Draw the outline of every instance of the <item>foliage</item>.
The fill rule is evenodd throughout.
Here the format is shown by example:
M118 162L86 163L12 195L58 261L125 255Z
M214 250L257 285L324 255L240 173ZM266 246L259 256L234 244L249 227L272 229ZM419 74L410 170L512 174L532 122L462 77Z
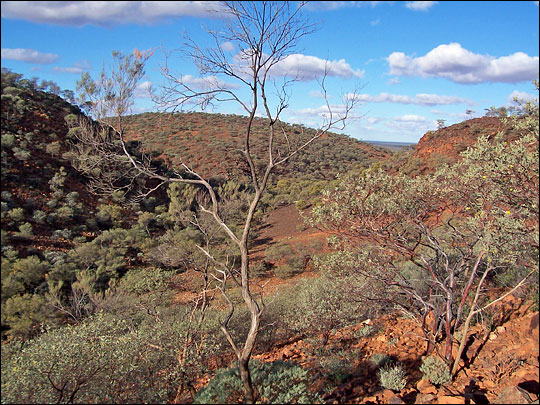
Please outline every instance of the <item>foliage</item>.
M406 372L401 364L389 364L384 366L378 370L378 374L380 383L382 387L395 391L401 391L406 385L407 381L406 376Z
M507 282L504 294L523 285L526 279L538 270L538 107L530 107L527 113L509 120L507 131L513 138L501 134L493 140L480 136L475 146L463 152L461 161L451 166L442 166L435 173L412 178L398 174L390 175L379 170L367 170L346 175L335 189L324 193L323 203L314 207L310 223L334 234L333 245L343 257L350 257L347 264L335 272L354 274L361 280L370 280L356 293L367 300L376 300L404 307L422 316L433 313L434 324L424 325L430 351L433 343L443 335L446 340L445 360L456 365L452 356L453 333L469 316L463 312L466 305L476 304L486 284L495 278Z
M264 403L280 404L287 403L323 403L322 398L317 394L312 393L308 387L308 372L294 363L279 360L269 363L263 363L256 361L251 361L250 366L254 385L258 393L258 403ZM241 386L238 367L218 370L207 386L197 392L194 403L232 403L241 397Z
M2 324L10 327L6 334L16 339L20 339L24 340L30 338L39 334L43 325L54 325L55 321L55 313L48 304L43 295L37 294L26 293L21 295L15 295L8 298L2 304Z
M316 278L306 279L299 282L294 289L294 298L289 298L290 309L285 315L287 322L294 331L301 332L309 331L322 334L322 344L326 344L331 333L334 329L352 324L366 315L355 302L348 297L348 291L351 286L350 282L355 280L340 280L322 276Z
M68 326L47 332L22 346L14 344L2 345L2 401L6 403L165 403L173 397L180 383L175 351L169 345L171 341L159 340L164 338L157 325L152 329L131 330L126 320L116 320L103 314L100 314L79 326Z
M158 268L142 268L140 269L132 269L121 279L119 287L129 292L140 294L154 291L158 291L167 287L169 279L176 273L172 271L164 271Z
M370 356L370 362L372 363L378 368L385 366L391 360L389 356L385 354L381 353L375 353Z
M450 372L448 370L448 365L440 357L434 356L426 356L422 361L420 368L420 370L423 374L423 378L428 380L435 385L444 385L450 382L452 379Z

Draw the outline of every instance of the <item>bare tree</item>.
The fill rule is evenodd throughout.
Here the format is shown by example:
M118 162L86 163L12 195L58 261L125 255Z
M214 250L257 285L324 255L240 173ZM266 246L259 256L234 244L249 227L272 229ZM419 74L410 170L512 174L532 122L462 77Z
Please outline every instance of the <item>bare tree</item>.
M138 51L128 56L114 55L116 63L110 75L103 73L99 81L95 82L87 76L83 77L80 88L84 97L91 100L89 106L101 123L113 129L119 136L122 149L134 170L147 178L157 180L160 185L175 182L194 185L205 191L206 197L197 201L201 213L210 216L238 250L240 258L240 264L219 259L204 245L198 247L214 266L211 276L228 304L228 311L221 323L221 329L236 355L246 402L253 403L256 398L248 365L261 327L261 316L265 308L262 296L255 296L250 287L249 239L255 212L274 169L302 151L330 130L343 129L346 121L356 103L356 97L347 96L339 107L331 106L326 95L325 79L331 73L327 63L318 81L326 100L327 111L319 128L311 133L289 134L281 120L281 114L288 106L290 85L299 79L299 73L295 72L278 80L278 76L273 74L287 57L294 54L300 40L316 29L301 14L304 3L264 2L223 2L219 11L225 16L225 28L219 31L207 31L215 41L215 47L202 50L194 40L188 39L182 55L193 60L203 78L195 85L187 77L173 73L168 65L169 54L162 71L167 81L159 101L165 111L173 111L195 105L203 108L229 101L239 104L249 117L243 133L243 155L249 168L249 180L252 192L240 232L235 232L223 218L222 200L213 186L186 162L181 163L183 171L170 176L160 174L149 165L130 154L126 145L122 116L127 112L137 83L142 76L144 65L151 53ZM231 283L241 289L242 297L250 315L250 328L243 341L239 342L232 337L229 324L236 308L226 291ZM266 150L265 165L256 166L252 151L254 119L260 114L266 118ZM234 55L224 50L223 43L233 44L238 53ZM249 95L245 100L242 95L246 89ZM107 114L115 118L104 119Z

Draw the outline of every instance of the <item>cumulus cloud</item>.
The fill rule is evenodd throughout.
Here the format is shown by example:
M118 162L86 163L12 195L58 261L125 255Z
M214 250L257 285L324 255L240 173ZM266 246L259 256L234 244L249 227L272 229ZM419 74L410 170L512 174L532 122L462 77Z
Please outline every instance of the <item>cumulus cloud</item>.
M226 41L221 44L221 48L225 51L229 51L230 52L235 50L235 46L232 42Z
M218 7L217 2L189 1L1 1L1 13L3 18L19 19L39 23L73 26L83 26L89 24L100 26L109 26L115 24L150 24L176 17L217 17L217 13L211 12Z
M210 89L235 89L239 86L235 84L228 83L222 80L215 76L197 77L190 75L183 75L181 78L182 83L186 85L195 89L201 90Z
M438 1L408 1L404 6L412 10L422 11L426 11L427 10L438 3Z
M390 68L390 74L401 76L438 77L446 78L456 83L471 84L486 82L502 82L513 83L533 80L539 73L539 56L532 57L522 52L517 52L511 55L496 58L492 56L476 54L463 48L459 43L451 43L438 46L423 56L415 58L400 52L394 52L387 58Z
M151 94L152 84L154 84L150 81L145 81L141 83L135 88L134 95L135 98L151 98Z
M373 8L382 5L393 5L396 1L317 1L313 2L309 2L305 9L313 11L330 11L345 8L353 8L369 7ZM439 2L437 1L407 1L404 5L408 8L417 11L425 11Z
M349 93L348 97L353 97L360 102L383 103L388 103L407 104L428 106L441 105L458 104L465 103L471 105L475 102L461 97L432 94L416 94L415 97L410 97L406 95L397 95L384 92L377 95L361 94L353 95Z
M375 7L381 4L391 4L395 2L383 1L313 1L315 2L310 2L306 5L306 9L313 11L328 11L335 10L343 8L362 7Z
M394 121L403 122L412 122L416 123L421 122L427 122L427 120L425 117L413 114L407 114L402 116L396 117L395 116Z
M424 133L433 126L433 122L425 118L425 117L413 114L409 114L407 115L399 116L385 122L384 125L388 128L399 131L406 131L411 133L419 134Z
M530 93L515 90L508 96L508 100L507 100L509 104L516 104L515 99L526 102L534 102L538 100L538 95L528 94Z
M21 61L29 63L38 64L49 64L53 63L58 59L59 55L52 53L42 53L32 49L14 48L16 49L8 48L1 48L1 58L5 59Z
M326 70L328 76L346 78L363 77L365 71L361 70L354 70L344 59L329 61L314 56L299 54L291 54L271 68L270 73L275 76L287 76L296 77L301 81L307 81L319 78L324 75Z
M66 73L75 74L79 75L85 71L90 69L91 67L90 63L88 61L84 60L83 61L77 62L71 67L55 67L54 66L53 71L61 73Z

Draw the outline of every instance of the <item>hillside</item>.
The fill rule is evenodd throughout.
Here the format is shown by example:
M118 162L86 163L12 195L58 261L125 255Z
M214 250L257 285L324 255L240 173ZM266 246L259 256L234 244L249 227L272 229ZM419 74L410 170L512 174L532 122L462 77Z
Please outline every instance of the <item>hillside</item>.
M155 156L161 156L173 167L180 167L181 162L187 163L207 177L241 177L247 173L247 166L242 153L243 131L247 122L246 116L200 113L177 113L171 114L145 113L126 117L126 132L128 139L141 141L145 150ZM357 166L368 167L373 163L389 155L387 150L361 142L347 136L328 132L282 167L277 168L276 174L302 179L315 180L333 180L337 173L343 173ZM265 119L257 118L254 123L251 148L255 158L255 164L259 167L264 164L267 153L265 126ZM283 123L281 129L288 134L290 143L297 145L314 133L314 129ZM275 150L285 150L287 146L285 137L278 133L275 140Z
M134 203L117 193L99 196L91 192L90 179L75 168L78 157L73 154L81 111L64 99L2 71L2 403L49 403L66 401L76 403L192 403L216 384L218 395L228 394L229 403L242 401L230 368L234 355L222 331L223 319L230 315L230 329L235 340L246 334L249 321L240 288L230 279L222 284L219 275L225 273L196 248L204 245L233 270L239 255L216 226L201 213L193 189L172 186ZM300 396L298 402L343 403L528 403L538 399L538 295L534 281L474 318L456 379L443 385L427 382L419 368L427 350L421 320L376 300L367 303L356 300L365 283L355 272L345 275L351 263L331 260L335 247L326 241L330 233L310 226L303 219L321 206L323 189L338 191L336 174L357 176L369 167L386 167L389 173L428 174L444 162L454 163L465 148L473 145L480 134L492 135L499 129L499 118L483 117L426 134L415 148L394 153L338 134L328 134L276 174L257 212L250 240L250 275L253 292L264 306L260 333L250 367L261 367L254 377L258 383L262 377L272 389ZM201 172L216 179L215 187L225 204L221 214L234 231L246 208L245 169L239 151L243 116L191 113L169 115L146 113L127 117L128 137L155 158L162 158L171 170L185 159ZM384 362L402 365L408 377L402 390L385 389L380 377ZM489 278L485 291L494 296L515 274L502 273ZM263 160L265 151L260 130L265 121L257 119L253 151ZM312 130L301 126L283 124L283 129L301 139ZM445 339L438 337L435 352L442 353ZM404 190L392 189L389 198L405 196ZM229 303L235 303L235 312L228 314ZM376 220L383 210L374 205ZM394 297L394 291L383 290L384 295ZM367 283L374 293L379 285ZM354 257L353 269L361 263ZM276 146L284 148L283 137Z
M516 139L517 133L512 127L504 123L503 117L489 116L471 119L436 130L426 132L416 145L407 146L385 158L383 166L391 173L404 173L413 176L432 173L439 167L445 164L453 164L460 160L460 154L475 144L481 136L487 136L490 142L496 142L496 135L500 133L503 140L508 142Z

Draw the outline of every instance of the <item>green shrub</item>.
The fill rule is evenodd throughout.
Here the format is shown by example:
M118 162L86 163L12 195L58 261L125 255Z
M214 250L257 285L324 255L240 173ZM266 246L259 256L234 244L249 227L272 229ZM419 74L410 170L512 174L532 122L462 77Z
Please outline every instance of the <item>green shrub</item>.
M172 330L161 324L142 329L133 329L126 320L118 320L103 314L99 314L78 326L69 326L51 330L28 342L23 346L2 344L2 373L1 386L3 403L168 403L173 400L180 384L176 346L182 338L182 330Z
M372 363L378 368L382 367L389 363L390 359L391 358L387 355L382 353L374 353L370 358L370 362Z
M38 210L33 211L32 220L36 223L40 224L44 224L47 217L47 215L44 211Z
M267 267L267 263L263 260L250 265L250 275L254 277L262 277L266 276Z
M375 327L371 325L365 325L359 329L355 332L356 337L361 338L368 337L372 335L375 331Z
M19 232L17 235L23 238L30 238L33 234L33 228L31 224L26 222L25 223L19 226Z
M379 369L378 374L381 386L388 389L395 391L400 391L405 387L407 382L406 377L406 373L402 365L398 364L389 364Z
M15 208L11 209L8 213L8 215L13 221L17 222L21 222L23 221L25 217L23 208L17 207L19 208Z
M131 292L139 294L155 291L165 288L168 284L168 280L175 274L175 271L164 271L158 268L144 268L140 269L133 269L127 272L120 282L120 288L128 292Z
M276 276L282 279L285 279L293 276L295 272L295 270L290 264L286 263L281 265L280 265L275 268L274 273Z
M266 249L265 254L267 260L274 262L279 261L285 258L285 257L292 256L294 253L293 249L287 245L280 244L278 245L272 246Z
M323 403L322 398L317 394L312 393L307 386L308 372L292 362L278 361L267 363L255 361L250 362L251 377L256 390L259 403L281 404L288 403ZM194 403L233 403L242 399L242 388L238 367L233 367L219 370L206 387L197 392Z
M351 376L353 372L353 368L350 359L346 358L337 357L336 355L325 356L321 362L321 366L322 366L327 370L326 377L330 379L335 384L342 384Z
M439 386L447 384L451 381L451 377L448 366L441 358L434 356L429 356L424 358L420 367L420 372L421 370L423 374L423 378L428 380L435 385Z
M13 338L28 339L40 333L42 325L53 324L54 317L51 309L42 295L26 293L28 294L13 296L7 299L2 309L2 327L10 326L6 333ZM2 386L2 398L4 401L4 390ZM3 372L4 363L2 360L2 372ZM3 386L4 377L2 373L2 383Z

